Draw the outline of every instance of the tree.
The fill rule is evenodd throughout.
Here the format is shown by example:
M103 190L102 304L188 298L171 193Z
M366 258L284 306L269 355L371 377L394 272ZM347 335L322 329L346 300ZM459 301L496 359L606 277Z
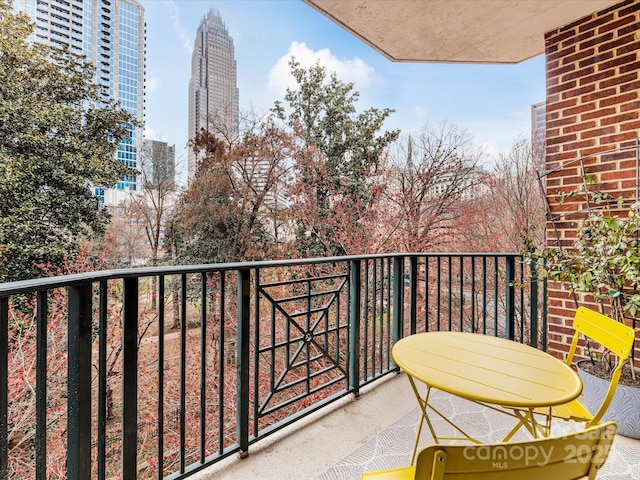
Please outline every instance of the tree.
M3 180L0 186L0 282L42 276L39 264L60 265L77 251L80 237L104 234L109 215L100 208L92 192L92 185L112 186L125 174L132 174L131 170L116 160L115 153L119 141L128 137L130 126L135 123L134 118L105 97L104 92L92 82L95 70L83 58L70 52L39 44L29 44L26 39L33 29L26 14L11 14L11 1L0 0L0 176Z
M424 251L450 245L454 238L453 226L456 215L461 211L465 196L470 196L481 182L483 174L477 166L483 153L473 145L471 137L467 131L449 123L444 122L437 125L426 125L415 139L410 136L398 143L393 155L394 171L389 193L389 202L392 206L389 217L393 222L393 235L396 239L396 244L405 251Z
M119 212L124 212L124 218L114 218L117 222L112 222L110 229L118 240L118 248L121 252L121 258L125 258L131 261L136 258L142 259L151 266L156 266L160 264L166 222L175 203L177 192L174 171L169 172L163 171L163 159L153 159L153 147L145 142L145 146L141 152L141 189L130 193L129 198L118 205Z
M109 237L113 243L115 253L117 257L111 268L133 267L140 265L150 252L145 231L147 227L145 219L146 215L133 198L130 198L119 203L115 210L112 221L109 227Z
M358 253L359 247L336 241L336 226L346 227L355 239L366 236L370 227L362 220L366 211L372 210L378 198L377 194L384 174L381 170L381 162L385 157L385 149L399 136L399 131L380 131L384 122L394 110L371 108L358 114L355 106L360 94L353 90L355 84L340 82L335 72L329 73L319 63L305 71L293 57L289 63L297 85L297 89L287 89L285 97L286 107L280 102L276 102L273 111L290 129L296 140L297 148L295 156L295 204L293 210L298 226L297 250L304 256L328 256Z
M201 160L194 179L178 201L167 233L170 239L177 263L201 263L243 261L268 258L276 255L275 248L287 217L286 199L283 190L289 174L288 160L291 156L291 138L274 122L273 118L256 119L243 134L241 140L227 148L226 143L207 131L201 131L189 143Z
M544 244L546 214L544 194L538 179L534 157L529 142L524 139L516 141L508 153L499 155L491 171L485 178L483 195L465 209L465 215L461 216L458 236L462 247L468 251L496 251L519 252L524 250L526 246L531 244L537 248ZM468 225L474 225L471 230Z
M536 247L542 246L545 240L546 206L543 188L538 177L536 157L533 155L531 146L525 138L514 143L508 155L501 154L494 167L492 179L488 184L488 195L491 200L492 223L495 227L495 232L502 232L501 239L496 245L496 251L523 251L526 242L532 244Z

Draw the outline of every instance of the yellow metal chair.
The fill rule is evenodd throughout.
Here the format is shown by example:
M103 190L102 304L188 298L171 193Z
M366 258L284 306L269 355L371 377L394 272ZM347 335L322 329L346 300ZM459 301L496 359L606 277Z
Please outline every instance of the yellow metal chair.
M552 407L549 417L549 409L537 409L533 412L548 417L547 424L536 422L541 434L550 435L550 418L557 418L585 422L587 427L594 425L600 422L607 410L614 396L622 371L622 367L630 356L633 347L635 336L634 329L602 314L584 307L579 307L574 315L573 326L575 331L566 361L567 366L572 364L578 343L581 335L598 344L613 354L617 357L617 363L611 374L610 382L605 396L600 406L596 412L590 412L578 399L566 404ZM508 441L522 426L521 422L503 440ZM523 416L531 413L522 411Z
M534 439L524 442L502 443L482 445L431 445L421 450L418 455L416 466L361 474L361 480L437 480L441 479L470 480L520 480L524 478L530 480L569 480L585 478L594 479L607 458L617 429L615 422L608 422L563 436Z

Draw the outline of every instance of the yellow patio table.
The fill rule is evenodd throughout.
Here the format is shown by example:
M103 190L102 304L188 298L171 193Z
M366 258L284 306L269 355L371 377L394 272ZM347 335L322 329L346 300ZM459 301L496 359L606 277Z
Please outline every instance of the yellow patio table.
M392 350L393 359L400 368L406 372L422 412L411 463L414 461L423 424L426 423L436 444L443 440L467 440L477 443L483 443L464 432L429 402L430 393L434 388L480 404L515 418L537 439L538 434L549 435L551 423L551 407L572 401L581 394L582 384L578 375L569 366L545 352L518 342L486 335L461 332L428 332L408 336L395 343ZM429 409L443 419L463 436L459 437L445 437L437 435L428 414ZM544 420L546 425L542 426L534 415L533 410L549 407L549 413ZM426 385L426 391L423 397L417 388L416 381ZM509 441L512 432L502 441Z

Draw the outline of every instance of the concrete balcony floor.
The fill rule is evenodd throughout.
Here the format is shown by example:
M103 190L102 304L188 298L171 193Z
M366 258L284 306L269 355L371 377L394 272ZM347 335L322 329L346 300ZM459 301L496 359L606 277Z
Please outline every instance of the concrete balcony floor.
M196 480L258 480L358 480L360 471L394 467L408 464L415 435L415 426L419 418L416 400L404 373L391 375L363 389L359 398L347 397L302 421L300 425L291 426L252 446L246 459L230 458L193 476ZM617 436L612 452L598 479L632 480L640 477L640 441ZM470 418L469 428L488 429L499 434L491 415L504 416L475 405L440 392L442 396L443 410ZM557 434L576 429L580 426L561 421L553 424ZM423 432L422 444L428 444L431 437Z

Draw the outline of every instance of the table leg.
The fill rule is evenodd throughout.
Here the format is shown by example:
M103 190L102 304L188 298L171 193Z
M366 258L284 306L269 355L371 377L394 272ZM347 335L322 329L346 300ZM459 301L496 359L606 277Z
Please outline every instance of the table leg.
M427 413L428 400L430 392L430 386L426 387L425 399L422 398L414 380L412 376L408 376L412 388L419 405L421 411L421 415L413 450L410 465L414 465L415 459L423 425L426 422L435 442L438 443L437 437L434 430Z
M421 412L421 417L412 454L411 465L413 465L417 454L418 446L423 426L426 423L434 440L434 443L439 444L441 440L466 440L480 445L482 442L472 437L451 421L442 413L429 403L429 399L432 388L427 384L424 399L420 394L415 381L411 376L408 376L411 385L415 396L418 402ZM461 433L465 437L444 437L438 436L430 419L427 409L430 409L456 430Z

